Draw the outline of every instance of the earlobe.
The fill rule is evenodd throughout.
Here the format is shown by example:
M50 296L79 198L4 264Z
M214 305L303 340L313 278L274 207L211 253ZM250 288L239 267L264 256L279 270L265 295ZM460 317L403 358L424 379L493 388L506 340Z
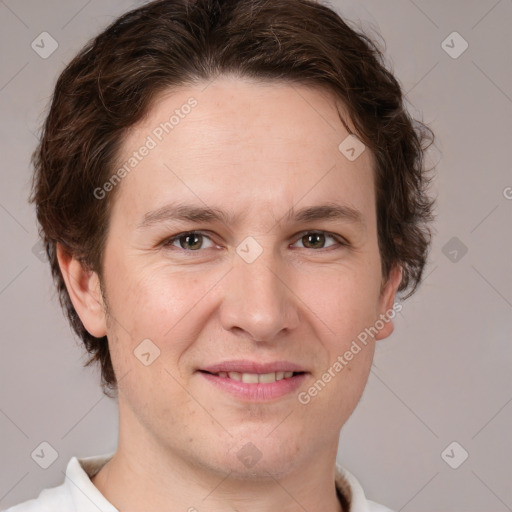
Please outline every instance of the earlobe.
M402 267L396 264L391 270L387 281L381 293L379 312L379 318L384 324L375 337L375 340L379 340L384 339L391 335L394 329L394 324L393 319L396 313L393 307L397 290L402 280ZM393 317L390 318L389 312L393 312Z
M100 282L97 273L87 268L60 244L57 244L57 257L60 269L69 295L74 307L84 326L91 335L99 338L106 335L106 317L104 303L100 287Z

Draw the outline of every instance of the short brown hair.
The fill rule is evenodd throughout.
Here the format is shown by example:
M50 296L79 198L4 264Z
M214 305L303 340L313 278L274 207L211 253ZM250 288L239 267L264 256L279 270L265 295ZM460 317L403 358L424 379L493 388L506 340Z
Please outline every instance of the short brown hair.
M96 338L85 329L72 304L58 264L56 249L57 242L101 277L103 248L107 236L109 216L115 191L110 192L104 200L98 200L92 193L111 177L126 130L145 116L159 92L203 81L208 81L224 74L277 82L282 81L313 86L329 91L344 103L357 134L375 158L375 176L378 241L384 280L394 265L402 266L403 274L398 291L412 294L420 283L430 244L434 201L426 194L429 181L424 164L424 153L434 140L433 132L422 122L412 119L406 110L400 85L385 65L382 52L368 36L352 28L331 9L313 0L157 0L124 14L86 45L64 70L57 81L48 115L43 126L40 142L32 157L34 172L31 200L36 205L37 217L62 307L90 355L87 365L95 361L100 362L103 389L106 394L117 387L106 337Z

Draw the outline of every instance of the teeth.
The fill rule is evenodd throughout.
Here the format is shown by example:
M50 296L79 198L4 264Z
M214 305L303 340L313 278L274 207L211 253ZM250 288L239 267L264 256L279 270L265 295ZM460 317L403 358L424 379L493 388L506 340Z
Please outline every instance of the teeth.
M242 373L242 382L247 383L252 383L250 384L258 383L259 381L259 379L258 374Z
M263 374L259 375L257 382L262 383L271 383L276 381L276 373L265 373L267 374Z
M258 383L270 383L281 380L285 378L291 378L294 372L274 372L263 374L242 373L238 372L219 372L218 375L219 377L228 378L245 383L255 384Z

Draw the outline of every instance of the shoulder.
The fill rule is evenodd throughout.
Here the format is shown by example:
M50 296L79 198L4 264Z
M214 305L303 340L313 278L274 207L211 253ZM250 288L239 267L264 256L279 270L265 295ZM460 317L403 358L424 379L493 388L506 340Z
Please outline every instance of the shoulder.
M92 476L111 458L113 454L107 454L92 457L82 458L72 457L67 466L64 481L60 486L45 489L41 491L37 498L26 501L3 511L4 512L54 512L59 511L96 512L100 510L104 512L117 512L115 508L110 504L94 485L91 480Z
M385 506L381 504L374 502L370 500L367 500L368 506L368 512L393 512L392 510Z
M59 486L45 489L41 491L37 498L29 500L4 510L3 512L48 512L58 510L72 510L72 503L64 483Z
M367 499L361 485L354 475L345 468L338 464L336 464L336 483L337 487L347 499L349 509L349 512L393 512L392 510L385 506Z

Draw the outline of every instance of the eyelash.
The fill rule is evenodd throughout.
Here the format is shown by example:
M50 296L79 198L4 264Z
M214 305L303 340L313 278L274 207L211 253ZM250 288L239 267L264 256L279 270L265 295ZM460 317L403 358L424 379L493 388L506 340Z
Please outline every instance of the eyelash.
M333 246L317 249L309 249L317 252L325 251L335 249L339 249L345 247L349 247L350 245L346 240L339 236L326 231L316 230L310 230L308 231L304 231L298 234L298 237L295 243L308 234L324 234L326 237L331 238L337 242L338 246ZM165 248L169 248L172 250L176 249L185 253L197 253L201 252L201 249L195 250L189 250L173 246L172 244L181 238L187 235L200 235L209 239L213 242L208 234L202 231L188 231L179 233L165 240L162 244ZM298 248L301 249L307 249L309 248Z

